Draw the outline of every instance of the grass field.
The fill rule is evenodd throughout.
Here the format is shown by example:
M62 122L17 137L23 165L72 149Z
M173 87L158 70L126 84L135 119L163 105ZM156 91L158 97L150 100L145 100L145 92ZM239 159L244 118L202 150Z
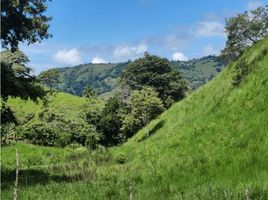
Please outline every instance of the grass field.
M31 166L39 172L48 174L39 181L39 175L31 175L31 180L34 184L26 185L24 170L22 173L19 185L19 199L128 199L131 192L134 199L242 199L268 199L268 60L268 37L245 52L239 60L228 67L213 80L199 89L182 101L174 105L123 145L108 149L100 148L95 151L47 148L23 144L19 144L2 148L2 177L3 185L1 199L11 199L14 176L14 156L15 148L19 148L22 157L30 159L34 153L42 162ZM248 67L240 83L236 85L232 84L244 63ZM50 158L50 152L56 156ZM23 164L23 169L28 166Z
M60 92L56 92L54 95L50 96L49 101L50 101L49 106L50 108L70 115L76 117L80 114L78 113L83 111L85 104L87 104L88 100L87 98L80 97L76 96L66 93ZM37 114L41 111L43 103L40 100L36 103L30 100L23 100L19 98L9 98L8 100L8 104L12 109L15 113L17 118L22 119L26 117L27 115L32 113ZM104 102L100 101L98 101L98 103L100 107L104 105Z

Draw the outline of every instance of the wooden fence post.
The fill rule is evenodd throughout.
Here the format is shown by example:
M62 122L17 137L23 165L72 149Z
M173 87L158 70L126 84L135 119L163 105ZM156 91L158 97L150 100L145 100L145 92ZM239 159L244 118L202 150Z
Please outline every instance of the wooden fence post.
M129 189L130 193L129 200L132 200L132 185L130 185Z
M17 196L18 186L19 171L19 158L18 149L16 149L16 176L15 180L14 195L14 200L17 200L18 194Z
M246 188L245 193L245 198L246 200L250 200L248 188L247 190Z

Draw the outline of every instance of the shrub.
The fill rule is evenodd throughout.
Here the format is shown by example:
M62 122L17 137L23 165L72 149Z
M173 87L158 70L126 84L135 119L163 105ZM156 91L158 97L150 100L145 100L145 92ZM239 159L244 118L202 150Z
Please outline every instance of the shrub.
M147 125L150 121L156 117L165 110L162 102L160 98L158 98L158 94L154 89L147 87L146 87L139 91L134 91L128 100L127 106L129 107L130 112L129 112L122 114L122 125L121 130L125 137L127 138L133 136L133 134L141 128Z
M57 131L56 130L49 127L44 123L40 123L42 122L38 123L35 123L25 126L23 130L23 135L22 137L30 142L30 143L39 145L50 146L55 146L59 144L60 142L60 137Z

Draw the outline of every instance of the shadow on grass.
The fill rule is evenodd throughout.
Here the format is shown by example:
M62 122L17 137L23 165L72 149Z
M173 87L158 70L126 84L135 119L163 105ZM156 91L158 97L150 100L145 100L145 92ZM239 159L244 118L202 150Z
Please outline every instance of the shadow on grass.
M147 139L153 135L161 128L164 126L165 122L166 121L162 120L158 122L152 129L147 132L149 133L143 136L143 137L138 140L138 142L141 142Z
M52 175L45 171L38 169L24 169L19 171L19 185L26 187L33 186L39 184L44 185L50 182L50 181L61 182L70 182L82 180L84 178L83 174L65 175ZM5 189L12 188L14 187L15 177L15 170L1 170L1 189Z

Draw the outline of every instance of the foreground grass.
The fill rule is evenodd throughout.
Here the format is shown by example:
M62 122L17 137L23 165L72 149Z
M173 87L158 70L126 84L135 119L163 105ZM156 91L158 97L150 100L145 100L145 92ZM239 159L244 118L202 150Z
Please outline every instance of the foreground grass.
M33 185L27 186L21 182L19 193L21 199L129 199L130 189L134 199L244 199L268 199L268 78L268 56L264 53L268 46L268 37L245 53L241 59L224 70L219 76L184 100L176 104L139 132L125 144L119 147L111 148L108 152L102 148L96 152L87 151L74 159L63 156L58 167L50 167L48 181L44 183L40 182ZM244 77L240 84L235 86L232 83L237 74L236 68L244 58L249 65L251 73ZM12 186L2 189L2 199L12 199ZM4 147L2 153L4 166L9 153L8 147ZM82 173L81 178L73 178L78 173ZM40 166L43 172L48 168ZM81 164L86 161L91 164ZM56 174L61 177L53 178ZM37 175L31 178L36 179Z

